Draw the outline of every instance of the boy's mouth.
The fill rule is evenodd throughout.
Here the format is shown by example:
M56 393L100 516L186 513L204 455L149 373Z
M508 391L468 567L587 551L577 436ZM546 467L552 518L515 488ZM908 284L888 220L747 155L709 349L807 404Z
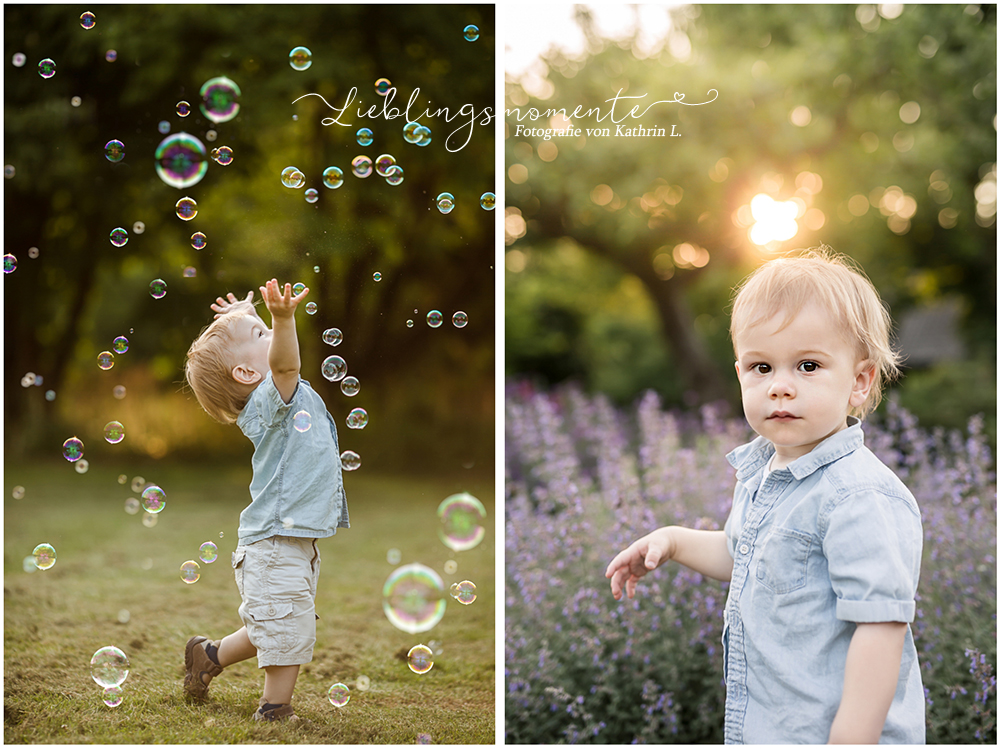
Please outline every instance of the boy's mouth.
M789 421L800 418L790 413L783 411L778 411L771 414L768 418L768 420L785 421Z

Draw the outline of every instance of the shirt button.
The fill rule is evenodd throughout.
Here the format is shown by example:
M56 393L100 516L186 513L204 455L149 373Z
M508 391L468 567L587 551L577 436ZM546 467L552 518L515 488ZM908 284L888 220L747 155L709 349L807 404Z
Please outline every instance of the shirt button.
M747 554L749 551L749 546L745 544L741 545L739 550L741 554Z
M275 614L275 610L273 606L269 608L268 612L270 615L274 615Z

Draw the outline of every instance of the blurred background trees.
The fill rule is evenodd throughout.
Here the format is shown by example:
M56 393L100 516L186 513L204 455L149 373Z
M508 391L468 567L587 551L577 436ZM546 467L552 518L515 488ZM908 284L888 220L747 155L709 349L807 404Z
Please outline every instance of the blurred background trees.
M624 404L651 387L670 405L690 405L725 397L739 413L739 394L728 333L730 290L756 266L781 252L825 244L858 260L890 306L906 361L906 375L892 394L926 423L961 427L972 413L985 412L995 445L996 379L996 6L928 5L794 6L708 5L673 8L668 29L651 39L637 6L632 29L613 35L601 31L593 10L578 5L574 14L587 42L580 55L553 46L535 67L506 77L506 107L520 112L602 107L620 91L622 96L647 96L617 109L618 118L633 104L673 99L676 91L692 104L717 99L701 106L660 104L622 126L674 128L682 137L587 137L585 128L616 126L581 117L571 123L585 135L549 139L516 135L517 117L506 116L506 374L550 384L573 379ZM527 126L565 128L565 117L556 113Z
M113 418L125 424L126 439L113 450L149 458L246 456L248 445L238 430L214 424L182 388L184 353L211 316L210 301L230 290L241 297L270 278L307 284L317 314L297 313L304 376L320 391L340 428L341 447L359 452L365 468L483 469L493 475L494 214L479 207L480 196L494 188L494 126L477 123L465 148L446 150L445 139L471 118L455 115L465 105L480 113L494 102L493 6L270 5L243 6L95 6L96 26L86 31L70 6L5 6L4 98L5 166L5 252L16 256L17 269L4 277L5 439L8 458L59 454L62 441L74 433L86 442L88 458L107 451L102 426ZM235 160L225 168L211 161L205 179L186 189L170 188L153 171L160 122L198 137L208 148L230 146ZM403 141L404 118L358 117L357 107L383 106L374 81L387 77L398 90L391 105L402 108L419 87L412 115L447 106L454 118L420 117L432 129L432 144L422 148ZM243 91L237 118L215 125L198 110L200 86L217 75L232 78ZM362 180L350 174L353 156L391 153L404 170L404 183L393 187L377 175ZM360 395L349 399L319 374L322 359L337 352L361 382ZM320 200L309 205L302 189L285 188L278 175L289 164L301 169ZM119 334L129 338L129 348L108 372L97 368L97 357ZM353 86L359 93L342 126L320 124L334 112L312 93L341 108ZM346 430L343 419L352 407L366 407L371 421L364 431ZM289 66L289 51L300 44L312 50L312 65L303 72ZM198 215L187 223L175 216L174 203L186 195L198 201ZM322 171L333 164L345 171L345 183L336 191L322 186ZM104 144L113 138L125 142L125 160L113 164L104 157ZM324 328L340 327L345 341L334 350L320 340ZM445 216L433 199L443 191L455 195L456 208ZM116 226L129 230L129 242L118 249L107 238ZM46 57L57 63L54 77L40 78L36 65ZM158 277L167 283L167 296L153 300L148 285ZM362 126L374 131L374 144L361 148L354 134ZM432 330L424 319L432 308L444 313L444 325ZM194 250L189 236L198 230L208 236L205 250ZM451 315L461 309L469 315L464 330L451 325ZM190 102L193 113L181 119L174 108L181 99ZM21 387L28 372L41 376L41 386ZM475 43L462 36L469 23L481 29ZM23 67L11 63L16 52L27 56ZM123 400L112 395L117 384L127 387Z

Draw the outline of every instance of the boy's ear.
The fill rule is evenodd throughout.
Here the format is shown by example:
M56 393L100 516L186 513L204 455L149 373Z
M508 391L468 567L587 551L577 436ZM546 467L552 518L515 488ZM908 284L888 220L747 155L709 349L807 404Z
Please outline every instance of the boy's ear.
M875 378L875 365L869 360L863 360L856 365L855 374L855 379L849 401L849 405L854 408L860 408L867 400Z
M740 369L739 362L737 361L735 362L734 363L735 368L738 378L739 378L741 374Z
M253 385L257 383L262 379L262 375L251 367L244 364L239 364L234 367L232 371L233 378L238 382L245 385Z

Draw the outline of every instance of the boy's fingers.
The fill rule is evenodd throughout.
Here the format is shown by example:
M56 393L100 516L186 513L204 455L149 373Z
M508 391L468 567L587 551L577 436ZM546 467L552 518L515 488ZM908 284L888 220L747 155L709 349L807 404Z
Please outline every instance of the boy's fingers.
M649 548L645 557L645 565L647 569L652 570L657 567L661 559L662 553L659 547L652 544Z

